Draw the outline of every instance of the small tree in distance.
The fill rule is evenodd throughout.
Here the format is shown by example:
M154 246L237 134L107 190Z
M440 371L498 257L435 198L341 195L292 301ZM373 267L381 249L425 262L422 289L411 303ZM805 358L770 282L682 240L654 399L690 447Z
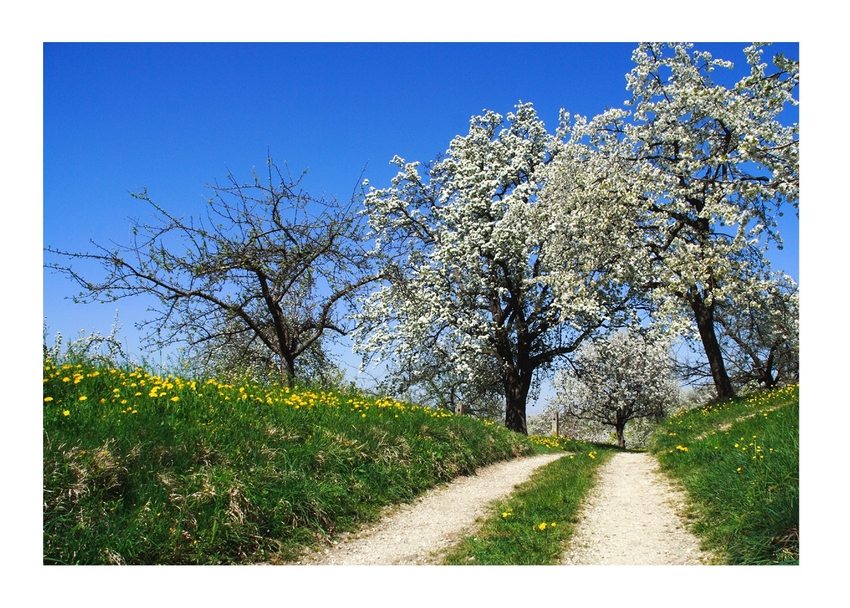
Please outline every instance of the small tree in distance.
M624 432L627 422L639 418L660 419L676 401L678 389L672 370L667 340L657 335L636 330L624 330L610 335L604 339L584 345L573 362L573 368L559 375L556 380L556 403L563 415L594 422L615 428L619 447L626 448Z

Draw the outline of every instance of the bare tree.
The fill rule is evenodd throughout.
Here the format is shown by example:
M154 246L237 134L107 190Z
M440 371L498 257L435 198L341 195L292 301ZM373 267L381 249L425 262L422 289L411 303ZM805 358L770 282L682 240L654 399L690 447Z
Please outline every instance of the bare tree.
M363 244L363 224L351 205L312 197L299 188L303 174L295 180L267 158L267 174L243 184L230 173L224 185L214 184L205 219L179 218L151 199L146 190L133 196L153 209L154 219L150 224L132 220L132 244L106 247L93 242L93 252L70 252L49 247L45 250L62 261L46 263L47 267L67 275L82 288L80 300L108 302L134 296L150 295L158 302L153 317L139 325L156 347L183 341L199 357L224 349L249 358L264 355L268 364L276 364L283 382L293 383L297 361L315 349L326 331L345 336L352 327L344 310L359 288L374 280ZM106 271L99 281L81 274L73 264L93 260Z

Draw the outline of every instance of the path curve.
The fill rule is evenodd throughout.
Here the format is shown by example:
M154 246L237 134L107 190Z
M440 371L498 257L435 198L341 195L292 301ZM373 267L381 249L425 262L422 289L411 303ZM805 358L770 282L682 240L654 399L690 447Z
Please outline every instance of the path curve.
M538 455L502 462L480 469L475 475L459 478L431 490L413 502L399 507L373 525L345 538L333 547L305 555L299 563L313 565L364 565L368 564L405 565L434 563L439 552L449 547L474 525L477 518L486 513L488 504L511 493L515 486L527 480L536 469L566 455L562 453Z
M674 565L711 563L711 556L700 549L698 540L685 526L681 517L685 504L684 496L663 476L654 457L646 453L621 452L616 454L599 470L596 484L587 497L573 537L562 559L564 564L599 565Z

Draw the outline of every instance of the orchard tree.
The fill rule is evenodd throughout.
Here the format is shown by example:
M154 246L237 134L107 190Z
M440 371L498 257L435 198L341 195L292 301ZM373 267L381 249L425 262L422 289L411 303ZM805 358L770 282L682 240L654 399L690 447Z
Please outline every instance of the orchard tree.
M718 301L716 319L721 335L721 344L726 360L730 362L731 376L741 385L755 382L768 389L782 383L799 381L799 295L797 283L788 275L778 275L773 277L760 277L738 284L738 290L746 293L733 293Z
M580 194L611 226L609 239L624 252L620 263L634 286L649 290L661 316L671 319L685 315L696 327L719 399L735 396L717 334L716 303L736 291L736 282L767 266L762 253L770 239L781 244L776 221L785 205L796 207L798 198L798 124L783 124L779 114L793 104L799 77L797 63L780 55L774 56L772 69L762 62L763 48L757 44L744 49L750 72L731 87L714 81L715 72L731 67L731 63L693 49L691 44L642 44L632 53L635 66L627 76L627 87L633 96L626 109L609 110L588 122L578 121L573 130L573 145L595 179L580 183ZM553 167L552 181L560 181L573 188L575 162ZM740 265L739 261L754 257L740 255L745 250L760 250L755 269ZM553 246L557 248L566 238L555 236Z
M493 358L482 357L474 362L477 367L470 373L462 373L451 363L451 355L443 350L441 345L435 341L430 349L419 349L415 362L399 360L392 362L380 387L387 392L395 394L404 394L406 399L423 405L437 407L462 415L469 415L486 419L497 420L504 417L504 400L499 362Z
M233 356L233 364L275 365L283 382L292 384L299 361L321 351L319 344L326 331L344 335L353 327L340 308L352 302L357 290L374 279L363 244L364 223L349 206L314 198L300 189L300 178L285 177L269 157L266 176L243 184L230 174L226 184L213 186L205 219L180 218L143 193L134 196L155 214L152 223L132 222L133 243L109 248L93 243L94 252L71 252L50 248L46 251L60 260L46 265L67 275L82 287L81 300L110 302L129 297L152 296L156 303L153 317L141 325L150 341L160 347L183 341L191 354L214 358L217 352ZM106 274L98 279L83 274L74 264L94 261Z
M228 339L210 340L204 341L189 348L179 356L177 364L184 373L195 376L200 375L209 375L234 382L249 381L263 383L281 382L280 359L253 333L237 331L234 323L233 331L221 331ZM344 379L344 373L332 358L327 349L327 340L321 339L315 341L298 356L294 372L296 381L332 386L340 386Z
M673 372L668 340L651 332L632 330L623 330L582 346L573 361L573 367L558 375L556 382L556 401L564 415L578 419L592 421L615 429L619 447L625 448L625 427L629 421L637 419L661 419L678 398L678 387Z
M505 405L506 427L526 433L526 404L535 376L551 368L560 358L574 351L584 340L626 315L627 292L612 286L602 261L587 259L582 234L575 232L568 258L572 282L558 292L546 281L553 269L548 258L549 215L542 201L548 167L564 147L559 138L548 133L530 104L520 104L506 117L491 111L472 118L468 134L454 138L442 159L429 165L423 177L419 163L395 157L393 161L400 169L388 188L371 189L364 200L387 281L366 298L359 344L363 353L395 358L417 368L437 353L453 371L474 386L476 373L495 361Z

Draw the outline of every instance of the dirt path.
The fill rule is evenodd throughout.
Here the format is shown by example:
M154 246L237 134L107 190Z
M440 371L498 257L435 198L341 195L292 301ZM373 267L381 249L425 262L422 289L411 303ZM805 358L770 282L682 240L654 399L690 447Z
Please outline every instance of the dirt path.
M662 476L656 460L649 453L616 453L599 471L597 483L587 498L574 536L561 561L566 564L603 565L612 564L635 565L669 565L710 563L710 556L700 550L698 540L685 528L679 515L684 505L683 496Z
M495 464L480 470L476 475L460 478L430 491L412 503L399 507L375 524L324 551L305 556L300 563L313 565L420 564L433 563L436 554L449 546L474 525L476 518L485 513L488 504L510 493L515 486L527 480L536 469L561 457L566 454L545 454Z

